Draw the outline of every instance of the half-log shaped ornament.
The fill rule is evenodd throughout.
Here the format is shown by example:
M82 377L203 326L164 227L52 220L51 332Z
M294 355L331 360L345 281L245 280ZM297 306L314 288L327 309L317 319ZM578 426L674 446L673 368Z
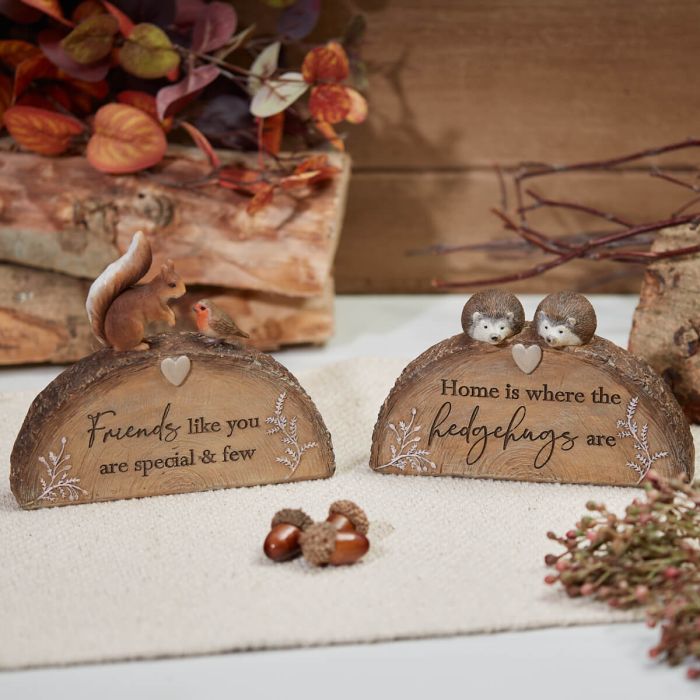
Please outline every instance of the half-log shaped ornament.
M461 318L465 332L432 346L406 367L383 404L374 429L370 466L379 473L497 478L530 481L633 485L641 483L651 467L663 476L692 480L694 469L694 448L689 426L678 403L661 378L641 359L595 334L595 313L586 299L568 292L550 296L542 302L532 323L508 325L508 318L518 318L519 301L503 292L491 291L472 296ZM478 311L480 301L492 306L496 295L500 295L504 314Z
M314 404L290 372L264 352L223 343L214 345L196 333L170 333L148 338L150 350L121 352L106 348L86 357L58 376L34 401L16 440L11 458L11 487L22 508L33 508L330 477L334 471L334 456L329 434Z
M291 373L267 354L243 346L235 339L247 335L209 301L201 299L201 333L168 333L144 339L145 325L154 319L175 323L169 303L186 291L170 260L149 283L137 286L151 266L151 247L143 233L136 233L126 254L109 266L91 287L86 306L94 334L107 347L81 360L58 376L32 403L11 454L11 488L19 504L26 509L62 505L330 477L334 471L334 456L329 434L316 407Z

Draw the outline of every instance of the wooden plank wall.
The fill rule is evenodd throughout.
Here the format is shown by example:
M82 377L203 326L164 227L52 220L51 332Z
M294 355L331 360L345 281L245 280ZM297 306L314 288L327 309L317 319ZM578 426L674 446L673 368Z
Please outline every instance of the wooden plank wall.
M343 236L337 258L337 287L340 292L416 292L429 290L431 277L458 278L502 272L535 260L473 253L444 257L409 257L407 251L432 245L487 241L505 234L489 210L500 201L493 163L509 169L524 161L565 162L608 157L700 134L700 91L696 89L700 51L700 3L693 0L373 0L324 0L322 19L311 40L338 35L350 16L359 10L369 23L363 54L368 66L370 114L367 124L348 129L348 146L355 163ZM632 167L621 176L585 173L538 184L539 192L599 204L637 221L664 218L684 194ZM542 290L566 286L589 290L638 290L640 274L627 266L579 262L512 288ZM542 222L544 228L563 224L576 231L592 222L559 212L557 218ZM240 5L241 18L260 17L262 2ZM665 167L695 165L693 156L663 160Z

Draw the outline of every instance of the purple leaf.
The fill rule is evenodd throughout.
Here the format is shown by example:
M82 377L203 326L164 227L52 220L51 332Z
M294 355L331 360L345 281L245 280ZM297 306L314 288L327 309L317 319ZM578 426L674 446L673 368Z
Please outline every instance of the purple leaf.
M178 103L198 92L214 81L220 75L220 71L216 66L208 64L195 68L182 80L177 83L161 88L156 95L156 103L158 118L162 120L166 116L176 111L183 105Z
M298 0L296 3L284 9L280 16L278 23L278 30L279 34L295 40L300 40L307 36L314 28L318 20L320 12L320 0Z
M147 23L151 23L163 28L169 27L173 24L175 17L175 0L109 0L116 6L125 13L134 24Z
M206 5L203 0L176 0L176 7L174 24L179 28L183 28L188 27L194 24L200 14L204 9Z
M194 25L191 46L194 51L205 53L218 49L227 43L235 31L237 24L237 15L233 8L225 3L215 1L205 6L198 16Z
M38 44L45 56L55 65L71 77L88 82L97 82L105 78L110 68L110 55L92 64L81 64L75 61L65 52L60 43L66 33L53 29L47 29L38 34Z

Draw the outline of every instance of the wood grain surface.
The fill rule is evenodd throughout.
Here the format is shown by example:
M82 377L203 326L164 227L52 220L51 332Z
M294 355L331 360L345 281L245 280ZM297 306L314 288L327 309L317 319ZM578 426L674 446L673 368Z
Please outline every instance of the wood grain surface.
M462 476L533 481L633 485L641 481L651 465L664 476L691 479L694 471L694 451L688 423L670 390L646 363L598 336L588 345L555 350L546 346L529 325L523 332L497 347L475 341L462 334L435 345L406 367L382 407L374 431L370 465L376 472L432 476ZM538 348L542 359L531 374L520 369L514 360L514 348Z
M330 477L335 469L331 438L315 406L291 373L267 354L226 344L211 344L197 334L171 333L150 338L151 350L118 353L105 349L81 360L56 378L34 401L17 438L11 455L11 488L21 507L33 508Z

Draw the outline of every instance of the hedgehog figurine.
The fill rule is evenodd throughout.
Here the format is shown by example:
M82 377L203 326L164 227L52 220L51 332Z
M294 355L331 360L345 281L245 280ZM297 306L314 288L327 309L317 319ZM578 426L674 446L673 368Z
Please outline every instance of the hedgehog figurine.
M541 301L535 313L535 323L537 332L551 348L558 348L587 344L593 337L597 324L596 314L591 304L583 295L569 291L565 291L550 294Z
M461 322L464 332L474 340L496 345L521 331L525 322L525 316L523 306L514 294L502 290L492 289L478 292L472 295L463 308Z

